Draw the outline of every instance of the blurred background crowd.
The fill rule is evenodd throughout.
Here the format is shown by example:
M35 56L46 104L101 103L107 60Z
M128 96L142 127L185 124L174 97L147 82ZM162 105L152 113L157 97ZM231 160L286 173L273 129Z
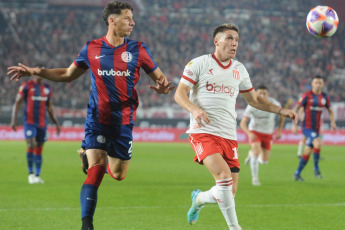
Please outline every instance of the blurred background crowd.
M302 92L308 90L311 77L317 74L325 77L326 89L333 102L345 101L345 27L340 15L340 22L338 30L332 38L318 39L308 33L305 24L306 16L311 8L323 2L312 0L284 0L280 1L264 0L220 1L196 0L133 0L135 27L129 38L145 42L149 47L158 64L169 80L177 86L183 71L184 67L191 59L204 54L212 53L214 49L212 34L214 27L220 24L230 22L237 24L240 29L240 41L236 59L245 64L255 87L262 83L268 86L271 95L285 105L288 101L295 103ZM1 3L0 16L0 77L0 114L9 113L20 83L11 81L6 74L8 66L15 65L19 62L31 66L41 63L47 68L67 67L73 62L86 41L104 36L107 29L102 17L103 6L54 4L47 1L37 0L30 3L26 1L10 1ZM53 104L58 107L72 109L84 109L87 105L90 87L89 72L71 83L49 83L53 88ZM173 100L173 95L164 96L158 95L147 86L154 83L143 71L140 80L136 87L139 93L141 109L155 107L178 107ZM243 109L246 105L243 99L239 99L238 108Z

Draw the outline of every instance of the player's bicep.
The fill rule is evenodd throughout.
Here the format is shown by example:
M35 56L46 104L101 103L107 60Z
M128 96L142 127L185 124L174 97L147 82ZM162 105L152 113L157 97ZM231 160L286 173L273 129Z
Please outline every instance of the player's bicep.
M180 82L176 90L176 96L177 94L180 95L186 95L190 92L191 88L190 86L181 81Z
M252 90L245 92L241 93L241 96L245 99L248 104L252 106L258 103L256 91L253 88Z

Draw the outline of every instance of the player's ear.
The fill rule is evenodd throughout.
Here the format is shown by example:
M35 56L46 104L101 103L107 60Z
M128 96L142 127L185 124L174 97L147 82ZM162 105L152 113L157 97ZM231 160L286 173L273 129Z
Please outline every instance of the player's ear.
M108 24L111 25L115 25L116 23L115 24L116 21L114 16L112 15L111 14L108 18Z
M214 39L214 45L217 46L218 46L218 38L216 36Z

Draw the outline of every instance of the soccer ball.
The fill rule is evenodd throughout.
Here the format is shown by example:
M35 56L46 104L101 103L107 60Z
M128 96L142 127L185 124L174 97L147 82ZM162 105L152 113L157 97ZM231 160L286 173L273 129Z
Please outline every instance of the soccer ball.
M336 31L338 26L339 20L336 11L331 8L332 7L324 6L317 6L312 9L311 10L308 15L306 21L306 25L309 32L310 33L315 36L320 38L323 37L328 37L333 35Z

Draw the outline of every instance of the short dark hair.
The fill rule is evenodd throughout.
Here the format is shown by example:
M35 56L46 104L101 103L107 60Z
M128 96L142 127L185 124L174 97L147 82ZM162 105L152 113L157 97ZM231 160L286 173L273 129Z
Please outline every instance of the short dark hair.
M268 90L267 86L262 84L258 86L257 89L257 90L261 89L262 90Z
M318 75L315 75L312 79L312 80L316 79L320 79L324 80L322 76Z
M121 14L121 11L125 9L128 9L132 11L133 13L133 8L131 4L124 2L115 1L111 2L108 2L103 11L103 18L107 26L109 25L108 20L109 16L112 14L117 14L117 15Z
M237 32L239 35L239 27L237 25L230 23L226 24L223 24L216 27L213 32L213 38L215 38L217 34L223 32L227 30L233 30Z

